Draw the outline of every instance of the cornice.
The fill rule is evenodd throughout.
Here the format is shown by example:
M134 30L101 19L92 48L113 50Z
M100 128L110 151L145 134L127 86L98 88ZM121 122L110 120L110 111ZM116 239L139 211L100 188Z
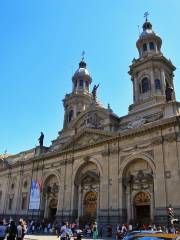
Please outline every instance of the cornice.
M87 146L83 146L75 149L72 148L55 152L48 152L43 154L39 156L34 157L22 162L23 161L14 163L16 164L11 165L11 169L13 169L20 166L21 164L26 165L37 162L38 161L44 161L48 159L54 158L62 156L66 156L71 153L74 154L77 152L88 150L93 148L102 146L105 144L109 144L116 141L122 141L128 139L130 139L134 137L143 135L150 132L165 128L169 126L173 126L176 124L180 124L180 117L171 117L173 118L161 120L158 124L157 122L150 124L147 125L149 126L143 126L137 129L131 129L126 132L122 134L118 134L100 142L95 143ZM152 138L152 143L155 144L161 144L163 140L164 141L172 141L176 140L176 135L177 134L173 133L165 136L160 136L153 139ZM104 156L114 152L109 149L110 150L103 150L102 155L104 154ZM67 161L67 159L62 159L62 164L64 164L66 160L67 163L72 163L73 159L72 158ZM136 146L139 148L143 148L143 144L141 144ZM0 172L6 171L9 169L2 169ZM118 149L114 149L115 153L116 152L120 151Z
M130 64L130 69L129 74L132 75L134 69L140 66L145 64L145 63L153 61L157 61L157 60L163 63L164 63L170 67L174 72L176 69L176 68L172 63L171 61L166 58L165 58L163 54L155 54L157 55L153 55L146 57L137 59L131 66Z

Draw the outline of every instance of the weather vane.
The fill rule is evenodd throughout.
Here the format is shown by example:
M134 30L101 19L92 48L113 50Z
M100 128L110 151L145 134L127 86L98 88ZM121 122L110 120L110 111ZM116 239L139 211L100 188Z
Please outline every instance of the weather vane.
M150 13L146 12L144 14L145 19L146 17L146 21L147 23L148 19L149 14Z
M81 56L82 54L82 60L84 60L85 52L83 49Z

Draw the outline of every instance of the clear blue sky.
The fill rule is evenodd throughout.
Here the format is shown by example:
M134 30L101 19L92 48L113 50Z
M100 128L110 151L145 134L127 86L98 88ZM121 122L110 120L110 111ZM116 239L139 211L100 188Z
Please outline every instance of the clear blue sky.
M166 57L171 59L177 69L175 73L175 83L177 100L180 100L180 28L180 0L174 0L51 0L0 0L0 83L1 88L0 101L1 110L0 133L0 154L7 149L7 153L15 153L32 148L38 144L37 140L42 130L45 134L45 145L49 146L52 140L56 138L63 123L63 109L62 100L65 94L71 91L72 85L71 78L73 73L77 68L83 49L86 53L85 58L94 84L101 83L98 92L98 97L105 106L110 103L112 109L120 116L127 114L128 107L132 102L132 88L130 78L127 73L133 58L138 56L135 43L138 37L138 25L142 26L144 12L149 11L154 31L163 38L163 52Z

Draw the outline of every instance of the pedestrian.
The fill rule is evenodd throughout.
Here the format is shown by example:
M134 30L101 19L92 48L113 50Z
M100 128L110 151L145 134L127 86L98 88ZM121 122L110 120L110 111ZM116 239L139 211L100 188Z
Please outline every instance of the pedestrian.
M66 240L66 223L63 222L61 227L60 234L60 239L62 240Z
M23 230L22 223L20 220L19 223L17 227L17 240L23 240Z
M17 228L14 221L12 220L10 223L10 225L7 230L7 240L15 240L17 235Z
M107 230L107 237L112 237L112 225L110 225L112 224L108 225Z
M101 237L102 239L103 235L103 225L101 223L99 230L99 237Z
M4 222L0 220L0 240L4 240L6 235L6 226L2 223Z
M98 236L98 231L97 224L98 223L94 222L92 228L93 235L93 239L96 240Z
M73 233L68 223L66 223L66 230L65 228L66 236L66 240L70 240L73 235Z

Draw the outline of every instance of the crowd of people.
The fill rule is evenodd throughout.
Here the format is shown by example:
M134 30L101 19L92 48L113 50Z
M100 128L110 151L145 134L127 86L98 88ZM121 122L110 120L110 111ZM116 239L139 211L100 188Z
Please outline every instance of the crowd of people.
M112 224L106 225L101 224L99 225L95 222L88 224L84 226L78 226L78 224L65 222L61 223L56 222L53 224L43 221L36 221L32 220L27 222L22 219L19 220L17 224L11 218L9 222L4 221L6 220L0 221L0 240L5 240L3 239L12 240L23 240L26 233L27 234L56 234L59 239L64 240L70 240L74 235L77 240L81 240L82 236L88 238L92 238L95 240L98 238L102 238L107 237L111 238L122 239L125 234L134 230L142 230L155 231L167 233L180 233L173 224L171 227L167 227L158 225L138 224L137 225L127 224L117 224L116 228L111 225Z
M0 240L4 240L6 238L8 240L23 240L25 235L27 231L27 227L26 222L22 219L20 219L17 225L16 225L15 221L11 220L7 223L6 222L1 220L0 223Z

